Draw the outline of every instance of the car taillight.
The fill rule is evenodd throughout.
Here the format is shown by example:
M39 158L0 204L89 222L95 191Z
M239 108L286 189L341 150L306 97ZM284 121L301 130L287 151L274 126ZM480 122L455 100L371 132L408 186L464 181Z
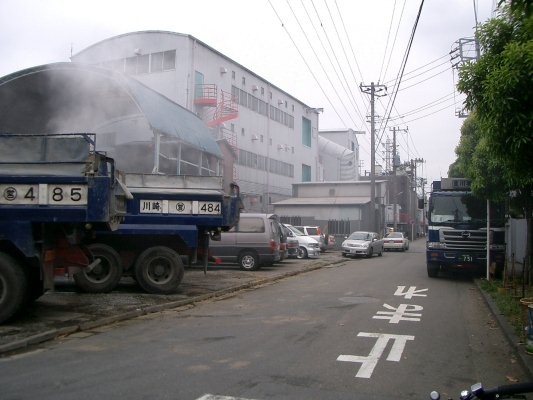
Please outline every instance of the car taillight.
M271 239L270 242L270 247L273 251L274 250L278 249L278 243L276 243L276 241Z
M317 227L317 234L320 235L321 235L321 231L319 227Z

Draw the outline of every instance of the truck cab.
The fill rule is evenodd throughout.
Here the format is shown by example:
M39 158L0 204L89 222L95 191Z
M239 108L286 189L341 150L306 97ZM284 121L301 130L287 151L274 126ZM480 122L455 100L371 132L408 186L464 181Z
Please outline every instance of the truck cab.
M433 182L432 189L429 197L428 214L428 230L426 246L427 273L429 277L436 277L440 271L471 271L479 274L486 270L488 255L489 261L494 270L502 267L504 261L505 241L504 218L505 214L503 204L493 204L490 209L490 219L487 218L487 201L473 195L469 188L468 180L461 178L443 178L442 180ZM490 220L490 226L486 225Z

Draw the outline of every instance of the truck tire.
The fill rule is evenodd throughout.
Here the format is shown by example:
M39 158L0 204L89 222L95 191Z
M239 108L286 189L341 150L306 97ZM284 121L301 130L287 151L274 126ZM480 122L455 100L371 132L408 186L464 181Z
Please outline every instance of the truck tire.
M146 292L156 294L169 294L175 292L183 277L184 273L184 266L178 253L170 248L163 246L155 246L146 249L137 258L134 265L134 272L137 282Z
M432 277L430 278L437 277L438 275L439 269L439 265L435 263L427 262L427 273L428 277Z
M252 251L244 251L240 253L238 258L238 262L240 269L250 271L259 269L259 259L256 253Z
M122 276L123 269L120 254L111 247L105 244L99 243L94 243L86 246L92 255L94 260L99 259L100 263L93 269L90 272L85 268L77 272L73 276L77 286L83 291L89 293L107 293L113 290L118 284Z
M27 281L26 275L18 262L7 254L0 253L0 323L7 321L21 310L27 301L28 282Z

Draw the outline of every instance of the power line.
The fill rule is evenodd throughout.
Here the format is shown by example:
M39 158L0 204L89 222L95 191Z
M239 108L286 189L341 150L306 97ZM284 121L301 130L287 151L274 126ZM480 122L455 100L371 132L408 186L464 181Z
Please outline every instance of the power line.
M398 22L394 39L386 66L385 73L384 71L383 77L385 77L387 73L395 46L398 35L399 30L403 16L403 15L405 8L406 2L405 0L401 11L401 13Z
M302 53L296 44L294 40L285 26L285 25L270 0L268 2L273 10L276 16L277 17L292 43L296 49L302 60L311 74L316 83L319 87L327 100L338 117L341 122L346 126L346 124L343 119L339 114L335 107L314 73L310 67Z
M328 43L330 46L330 50L334 57L336 62L339 67L337 68L334 63L329 54L327 49L318 32L313 21L302 0L300 0L303 8L309 20L310 24L313 28L316 36L334 71L346 94L352 105L355 109L361 122L364 122L364 119L359 108L348 83L336 54L335 51L328 38ZM320 20L320 17L317 13L317 17L321 25L325 31L324 27ZM338 69L343 76L344 80L344 84L339 74ZM316 13L316 7L315 10Z
M424 3L424 0L421 0L419 9L412 31L404 57L402 61L402 64L398 74L397 82L393 90L393 96L390 102L389 100L390 110L388 106L387 109L389 109L388 114L384 120L386 125L382 128L384 133L386 128L388 119L392 111L392 106L393 106L398 93L398 89L400 85L410 52L418 24L423 7Z
M308 37L295 12L290 4L289 0L285 0L287 4L306 40L323 72L326 78L330 84L332 88L348 116L352 121L354 125L357 125L353 119L344 102L338 92L335 86L331 80L325 68Z

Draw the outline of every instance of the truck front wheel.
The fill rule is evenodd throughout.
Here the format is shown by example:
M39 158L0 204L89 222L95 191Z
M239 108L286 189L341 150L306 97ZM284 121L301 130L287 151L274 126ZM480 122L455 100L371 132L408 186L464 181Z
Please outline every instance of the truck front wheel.
M26 275L17 261L6 254L0 252L0 323L4 322L19 312L26 303L28 284Z
M138 284L148 293L161 294L169 294L175 292L183 277L184 273L184 269L183 264L179 255L176 251L164 246L154 246L143 251L135 261L134 272Z
M122 276L123 270L120 255L111 247L107 245L99 243L95 243L87 246L94 260L99 262L95 267L90 270L85 268L74 274L74 279L77 285L82 291L90 293L106 293L112 291L118 284Z
M437 277L439 270L439 264L431 262L427 262L427 271L428 277Z

